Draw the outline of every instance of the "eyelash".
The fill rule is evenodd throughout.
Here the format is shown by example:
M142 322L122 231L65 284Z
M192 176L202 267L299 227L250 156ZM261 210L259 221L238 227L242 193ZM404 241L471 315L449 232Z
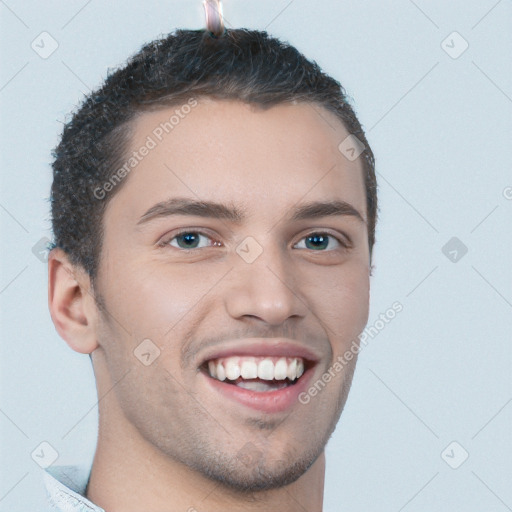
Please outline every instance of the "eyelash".
M185 252L197 251L201 249L205 249L214 246L186 249L172 246L168 246L170 242L181 235L186 234L197 234L205 236L213 241L213 239L206 231L191 229L183 229L169 237L167 237L158 243L158 246L165 248L167 247L171 247L180 251ZM346 250L351 248L351 244L328 232L320 231L313 231L301 237L300 241L311 236L316 235L327 236L337 241L340 245L342 250ZM313 252L332 252L336 249L331 249L329 250L321 250L317 251L311 250Z

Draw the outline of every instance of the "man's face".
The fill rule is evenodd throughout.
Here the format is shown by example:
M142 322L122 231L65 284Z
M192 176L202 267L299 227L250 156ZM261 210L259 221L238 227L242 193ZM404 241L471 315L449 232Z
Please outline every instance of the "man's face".
M94 366L99 382L110 382L122 415L104 410L103 417L115 427L129 421L144 441L169 458L237 489L266 489L290 483L303 474L321 453L338 420L347 397L355 365L355 358L333 371L333 363L347 351L367 324L369 295L369 255L364 181L361 160L348 161L337 148L349 134L339 121L322 107L310 104L278 105L264 111L236 101L202 100L160 141L153 135L160 124L167 122L177 107L142 114L135 122L130 150L137 151L151 138L157 143L125 179L125 183L108 204L104 219L104 236L97 288L109 314L102 315L97 334L101 367ZM217 203L240 210L242 220L192 214L144 216L154 205L176 198ZM353 214L327 215L292 220L295 210L308 202L345 201L361 214L363 221ZM321 379L320 391L305 404L298 400L298 392L304 392ZM247 377L221 381L223 370L233 377L240 371ZM330 368L332 377L327 385L321 378ZM305 372L296 379L294 371L303 364ZM155 345L161 352L153 361ZM218 378L209 375L211 367Z

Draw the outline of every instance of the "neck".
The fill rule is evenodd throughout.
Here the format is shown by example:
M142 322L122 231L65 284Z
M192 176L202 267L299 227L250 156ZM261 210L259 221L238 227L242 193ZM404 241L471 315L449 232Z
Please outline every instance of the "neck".
M203 477L187 468L179 467L168 461L157 461L153 456L140 458L129 448L122 446L117 458L98 448L94 461L86 497L95 504L110 512L167 512L200 511L219 512L227 510L243 510L249 512L276 510L283 512L296 512L298 508L312 512L322 512L325 463L324 453L320 456L307 472L295 482L283 488L247 494L237 493Z

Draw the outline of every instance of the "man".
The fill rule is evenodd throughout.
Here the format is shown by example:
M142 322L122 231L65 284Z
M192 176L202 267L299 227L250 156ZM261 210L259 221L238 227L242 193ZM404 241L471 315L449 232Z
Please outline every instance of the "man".
M89 96L65 128L55 155L51 201L55 244L49 255L49 306L56 329L74 351L91 354L99 397L99 435L92 470L80 484L68 474L59 480L59 467L49 467L47 477L54 505L112 512L234 511L321 511L325 466L324 449L346 402L357 357L345 357L368 321L371 259L377 211L376 186L373 155L342 87L294 48L260 32L236 28L215 39L206 31L182 30L147 45Z

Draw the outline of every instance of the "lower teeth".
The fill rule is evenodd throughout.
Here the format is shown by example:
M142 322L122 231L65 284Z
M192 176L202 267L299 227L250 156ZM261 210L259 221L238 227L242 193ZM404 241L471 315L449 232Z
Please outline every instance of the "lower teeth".
M256 391L265 391L276 390L281 389L290 385L286 381L272 382L271 381L267 382L254 380L255 381L241 381L234 383L239 387L249 390Z

